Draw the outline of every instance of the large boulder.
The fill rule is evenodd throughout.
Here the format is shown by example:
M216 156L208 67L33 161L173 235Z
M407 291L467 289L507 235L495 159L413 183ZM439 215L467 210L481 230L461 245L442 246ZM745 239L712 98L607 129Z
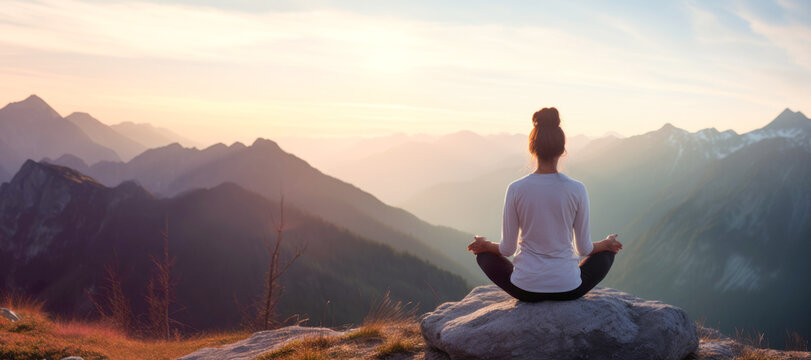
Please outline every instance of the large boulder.
M494 285L477 287L461 301L445 303L422 317L420 326L427 344L447 354L453 359L681 359L697 349L699 342L695 325L681 308L655 301L649 301L610 288L595 288L582 298L571 301L546 301L538 303L519 302Z

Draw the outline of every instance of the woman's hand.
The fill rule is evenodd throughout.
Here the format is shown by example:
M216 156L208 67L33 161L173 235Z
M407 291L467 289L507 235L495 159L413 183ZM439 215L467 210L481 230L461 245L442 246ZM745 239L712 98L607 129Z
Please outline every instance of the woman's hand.
M489 241L484 237L478 236L474 236L474 241L468 245L467 249L477 255L483 252L494 252L498 253L498 244Z
M622 249L622 244L618 241L616 240L618 236L618 234L611 234L603 240L600 242L604 243L604 247L605 251L610 251L616 254L617 253Z

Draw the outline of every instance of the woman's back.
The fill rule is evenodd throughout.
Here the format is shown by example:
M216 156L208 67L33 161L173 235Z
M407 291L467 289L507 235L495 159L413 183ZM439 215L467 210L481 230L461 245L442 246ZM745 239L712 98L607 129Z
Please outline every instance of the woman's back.
M543 174L534 173L514 182L508 188L506 193L502 236L499 250L504 256L509 256L516 252L514 260L515 269L511 278L514 284L528 291L541 292L560 292L572 290L580 285L580 273L578 267L578 258L574 252L582 256L587 255L594 249L589 234L588 196L584 185L561 173ZM519 248L518 241L519 232L521 244Z
M512 183L508 188L505 200L502 234L502 241L498 243L487 241L485 237L474 236L474 241L468 245L468 251L474 252L478 264L491 281L519 300L532 302L548 300L573 300L584 295L605 277L613 262L614 256L622 247L614 234L593 244L589 234L589 205L585 185L557 172L558 159L565 153L565 134L560 126L559 112L554 108L543 108L532 115L533 128L529 137L529 151L537 160L537 171ZM579 264L575 253L586 257ZM515 254L514 262L506 258Z

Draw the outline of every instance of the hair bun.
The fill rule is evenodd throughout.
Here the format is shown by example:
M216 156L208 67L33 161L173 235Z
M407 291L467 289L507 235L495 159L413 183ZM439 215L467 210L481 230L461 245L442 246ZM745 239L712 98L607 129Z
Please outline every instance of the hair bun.
M560 127L560 120L558 110L553 107L549 108L544 108L534 113L532 119L533 125L536 127Z

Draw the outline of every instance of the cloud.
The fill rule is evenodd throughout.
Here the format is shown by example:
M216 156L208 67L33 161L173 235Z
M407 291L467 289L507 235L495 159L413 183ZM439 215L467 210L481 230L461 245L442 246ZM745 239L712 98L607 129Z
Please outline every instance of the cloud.
M516 118L542 101L574 106L587 101L592 109L580 108L582 117L603 115L599 106L647 107L658 118L663 107L700 101L706 108L719 101L785 107L788 99L801 97L794 84L809 74L783 73L772 70L787 68L785 60L763 55L777 47L789 49L794 63L808 58L808 47L801 46L808 33L801 24L775 24L751 18L752 32L730 27L719 14L696 4L685 7L692 24L697 41L681 30L671 33L630 14L610 16L598 9L580 15L575 22L555 26L539 24L442 22L392 16L376 16L337 10L267 11L261 12L231 11L209 7L125 1L108 2L69 0L0 0L0 71L16 83L1 85L0 89L40 87L50 82L40 79L53 73L54 94L67 88L95 86L98 102L114 100L130 109L169 109L174 119L186 112L189 124L202 119L232 117L245 122L282 124L289 119L308 119L307 125L325 129L341 121L396 116L398 130L410 122L448 128L459 126L460 119L489 119L498 128L504 118ZM161 114L129 111L127 116L157 116ZM364 132L369 124L356 126Z
M783 9L783 14L786 18L785 22L777 23L767 20L756 12L744 7L739 8L736 12L738 16L746 21L754 32L766 39L776 46L782 49L796 65L811 69L811 25L802 22L808 19L802 17L808 15L808 8L797 2L785 0L776 2Z
M606 43L571 34L564 29L522 26L454 24L371 16L336 11L244 13L207 8L133 2L30 1L2 1L4 16L0 22L1 44L59 53L74 53L108 57L168 59L185 61L272 65L323 70L329 72L367 70L385 73L399 73L424 70L429 72L453 70L517 76L534 81L575 82L611 86L624 83L629 76L636 77L656 68L661 56L618 43ZM638 79L637 86L653 86L650 80Z
M684 5L688 12L695 38L700 42L712 44L726 44L756 46L769 46L770 44L762 39L752 35L730 27L728 23L722 21L721 17L716 13L697 4L686 1Z

